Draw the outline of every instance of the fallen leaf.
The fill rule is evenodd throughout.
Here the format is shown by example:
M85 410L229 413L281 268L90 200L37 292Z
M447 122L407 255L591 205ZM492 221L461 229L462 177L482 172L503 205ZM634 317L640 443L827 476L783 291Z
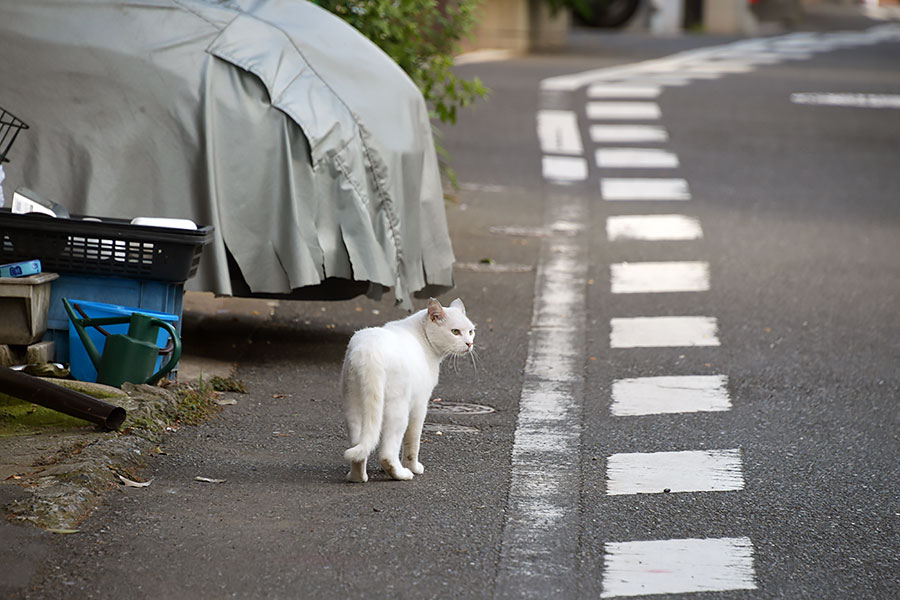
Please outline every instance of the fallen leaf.
M144 482L140 482L134 481L125 477L121 475L118 475L119 478L126 487L144 488L150 486L153 480L152 479L148 481Z
M274 394L273 393L272 398L277 399L282 399L287 398L287 395L283 394Z
M73 534L81 532L77 529L47 529L46 531L50 533L57 534Z
M193 479L196 481L210 483L223 483L227 481L224 479L217 479L198 476Z
M237 401L232 398L215 398L214 401L217 405L223 406L236 405Z

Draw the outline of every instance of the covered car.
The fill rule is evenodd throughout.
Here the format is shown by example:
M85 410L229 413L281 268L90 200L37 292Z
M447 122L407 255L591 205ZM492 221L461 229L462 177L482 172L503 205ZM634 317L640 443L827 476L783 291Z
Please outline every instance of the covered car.
M198 274L187 288L229 295L338 299L393 288L398 301L409 307L411 293L436 293L451 287L453 258L427 106L415 84L385 53L341 19L303 0L68 0L0 0L0 106L28 122L5 166L7 199L15 188L23 185L65 206L70 213L115 218L162 217L188 219L215 228L215 241L205 249Z

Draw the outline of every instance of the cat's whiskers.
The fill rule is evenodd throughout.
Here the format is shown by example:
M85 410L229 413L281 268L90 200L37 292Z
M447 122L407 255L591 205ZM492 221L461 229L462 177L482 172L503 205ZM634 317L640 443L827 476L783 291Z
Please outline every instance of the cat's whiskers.
M481 358L477 354L474 346L468 353L472 362L473 368L477 373L478 370L478 364Z

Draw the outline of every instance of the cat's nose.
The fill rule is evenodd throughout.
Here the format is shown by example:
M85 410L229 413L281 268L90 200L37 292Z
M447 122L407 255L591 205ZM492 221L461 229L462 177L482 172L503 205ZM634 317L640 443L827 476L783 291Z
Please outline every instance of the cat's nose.
M473 347L474 343L475 342L466 342L467 349L471 349Z

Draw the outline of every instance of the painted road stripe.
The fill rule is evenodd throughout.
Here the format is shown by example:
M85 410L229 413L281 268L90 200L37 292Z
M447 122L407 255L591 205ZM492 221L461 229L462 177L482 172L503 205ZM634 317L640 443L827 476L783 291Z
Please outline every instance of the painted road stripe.
M639 86L627 84L597 84L589 87L587 94L589 98L655 98L659 96L662 90L660 86L649 85Z
M616 294L684 292L709 291L709 266L708 262L692 261L667 261L665 262L616 263L610 265L611 293Z
M721 375L711 376L665 376L624 379L614 381L612 387L612 403L610 409L612 416L638 416L660 414L727 411L732 407L727 388L727 376Z
M601 148L595 151L595 160L598 167L603 168L677 168L679 164L677 156L673 153L665 150L653 148Z
M587 160L580 157L556 156L542 156L542 174L545 179L561 182L572 182L586 180L588 171Z
M786 59L798 59L812 56L812 51L828 51L836 48L858 46L900 39L900 29L894 23L876 26L861 32L841 32L812 34L811 39L816 40L795 44L791 53L791 40L797 39L791 35L748 41L744 40L718 46L713 46L684 51L667 57L630 64L591 70L544 79L541 83L542 90L572 91L584 86L605 83L620 83L632 85L646 85L646 81L653 81L647 76L662 71L671 71L680 68L690 69L700 64L708 63L727 58L754 63L776 62ZM784 45L789 47L787 52L783 50ZM662 83L657 80L654 84Z
M717 334L718 327L716 318L699 316L678 316L674 317L611 318L610 348L668 347L720 346Z
M537 114L537 128L541 149L544 153L582 155L583 148L575 112L564 110L540 110Z
M681 179L646 178L604 178L600 181L602 198L607 201L656 200L664 201L669 200L690 200L691 196L688 187L687 180Z
M663 215L634 215L612 216L608 217L606 223L607 237L609 241L641 240L646 241L680 241L701 239L703 235L702 228L699 220L695 218L676 214L667 214Z
M664 142L668 141L668 133L663 127L652 125L591 125L589 129L589 134L592 141L596 143L613 142L619 143L632 142Z
M793 93L790 97L791 102L798 104L865 108L889 108L900 109L900 95L894 94L841 93Z
M756 67L744 61L714 60L705 63L701 63L685 68L690 72L694 73L705 72L711 72L724 74L741 73L746 73L754 71Z
M645 595L756 589L753 561L753 545L748 537L732 538L682 539L607 543L605 547L605 561L602 598Z
M548 229L557 235L542 239L540 259L535 279L535 291L530 335L511 455L511 481L501 541L498 575L493 597L514 599L531 598L576 597L578 581L570 575L579 558L581 465L571 458L579 454L584 393L584 364L587 262L587 241L584 235L573 235L587 219L586 201L572 196L548 196Z
M675 492L712 492L741 490L744 486L740 450L736 449L717 450L614 454L607 459L607 495L645 494Z
M659 119L661 115L660 106L654 102L615 102L595 101L587 103L586 111L589 119L598 120L610 119L615 120L648 120Z

